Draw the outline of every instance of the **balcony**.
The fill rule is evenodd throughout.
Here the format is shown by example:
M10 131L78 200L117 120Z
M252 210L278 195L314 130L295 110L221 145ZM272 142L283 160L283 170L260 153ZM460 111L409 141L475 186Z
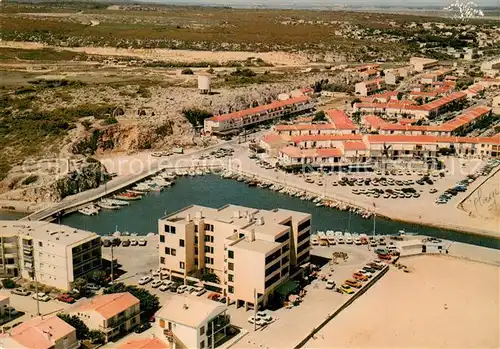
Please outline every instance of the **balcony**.
M141 311L139 311L132 313L132 314L119 316L116 320L112 320L108 321L107 327L105 329L103 326L99 326L101 331L107 332L111 332L131 319L134 318L142 313Z
M17 244L12 242L4 242L3 244L3 248L17 248Z

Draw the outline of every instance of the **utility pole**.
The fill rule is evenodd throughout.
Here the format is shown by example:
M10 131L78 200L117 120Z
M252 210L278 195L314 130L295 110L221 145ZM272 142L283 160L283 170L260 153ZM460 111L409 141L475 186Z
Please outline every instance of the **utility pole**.
M254 289L254 325L254 332L256 331L257 313L257 309L258 305L257 300L257 293L255 287Z
M112 240L111 247L111 285L113 285L114 281L114 256L113 249L114 245Z
M40 307L38 295L38 283L36 275L35 261L33 259L33 266L34 278L33 278L35 282L35 286L36 300L37 312L37 316L41 316Z

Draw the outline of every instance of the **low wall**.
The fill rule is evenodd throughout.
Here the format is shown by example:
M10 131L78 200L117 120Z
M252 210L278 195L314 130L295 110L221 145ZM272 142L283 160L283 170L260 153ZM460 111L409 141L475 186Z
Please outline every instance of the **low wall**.
M357 299L362 295L379 280L386 274L389 269L389 265L383 269L357 292L347 301L341 306L332 314L327 317L320 325L312 330L310 334L309 334L293 348L297 349L301 348L316 334L329 322L349 306Z

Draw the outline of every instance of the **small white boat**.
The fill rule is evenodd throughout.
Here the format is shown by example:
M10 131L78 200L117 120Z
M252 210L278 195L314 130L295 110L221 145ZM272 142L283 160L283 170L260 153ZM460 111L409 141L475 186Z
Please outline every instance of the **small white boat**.
M100 202L96 204L103 209L115 210L120 209L120 206L119 206L105 202Z
M90 209L86 207L82 208L77 211L82 214L87 216L91 216L97 214L97 212Z
M114 199L107 199L107 203L119 206L126 206L130 205L130 202L122 200Z

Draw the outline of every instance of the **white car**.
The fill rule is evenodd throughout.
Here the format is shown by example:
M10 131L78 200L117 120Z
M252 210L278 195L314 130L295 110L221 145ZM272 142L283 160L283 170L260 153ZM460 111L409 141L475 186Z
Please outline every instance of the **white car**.
M319 245L319 241L316 235L312 235L311 238L310 243L311 241L311 245L315 246Z
M197 289L196 287L193 293L197 296L200 296L206 293L207 292L206 289L205 289L201 287L197 287Z
M33 294L33 299L38 299L39 301L46 302L50 300L50 297L44 293L42 292L37 293Z
M193 293L195 291L195 287L191 286L186 286L185 292L188 293Z
M266 321L260 318L255 319L253 316L251 316L248 318L248 322L252 324L254 324L254 323L259 326L265 326L267 324Z
M369 278L370 278L374 275L373 274L365 270L362 269L357 272L361 273Z
M180 294L184 293L187 289L188 286L186 285L182 285L178 287L177 292L179 294Z
M360 239L359 238L355 238L354 241L355 244L357 245L361 245L362 244Z
M257 319L259 319L263 320L267 323L269 323L273 321L273 320L272 316L263 311L259 311L258 313L257 311Z
M344 244L344 239L341 237L337 237L337 243L340 244Z
M162 286L163 282L162 280L157 279L153 281L151 285L153 288L157 288L161 286Z
M335 281L334 281L330 279L328 280L327 281L325 287L327 289L333 289L335 286Z
M353 239L350 237L346 237L345 242L348 244L353 244Z
M158 269L154 271L153 270L152 275L154 277L159 277L160 273L160 269Z
M152 281L153 279L153 278L149 276L145 276L141 278L140 278L138 282L140 286L141 285L144 285Z
M136 246L138 245L138 241L135 239L130 239L130 245L132 246Z
M144 239L140 239L138 243L139 246L145 246L147 245L147 241Z
M170 286L171 285L166 284L164 284L160 286L159 289L160 291L164 292L168 290L169 290Z

